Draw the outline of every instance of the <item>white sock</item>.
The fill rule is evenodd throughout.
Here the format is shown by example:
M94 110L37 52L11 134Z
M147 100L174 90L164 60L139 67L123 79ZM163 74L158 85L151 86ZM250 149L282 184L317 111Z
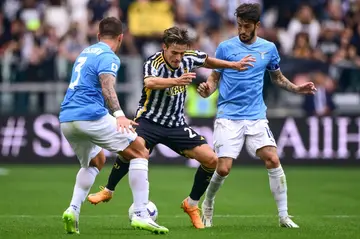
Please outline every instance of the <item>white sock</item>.
M287 188L286 177L282 168L281 165L278 168L268 169L270 188L275 200L278 209L279 217L284 217L288 216L287 197Z
M76 213L80 213L81 204L84 202L92 186L99 171L96 167L90 167L86 168L82 168L79 170L77 175L72 198L70 205L70 206Z
M189 197L188 196L187 200L189 204L191 207L198 206L199 200L194 200Z
M215 171L212 177L209 185L206 192L205 200L204 200L206 205L210 207L213 206L216 193L217 193L227 176L221 176Z
M149 195L148 169L148 160L141 158L137 158L130 161L129 172L129 182L131 190L132 190L134 206L134 214L140 217L145 218L149 217L146 207L148 203Z

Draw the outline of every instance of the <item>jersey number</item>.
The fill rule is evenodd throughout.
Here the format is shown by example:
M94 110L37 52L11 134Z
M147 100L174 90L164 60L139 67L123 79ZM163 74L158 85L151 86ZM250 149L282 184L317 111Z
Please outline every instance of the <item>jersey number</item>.
M190 139L191 138L193 138L197 136L197 134L190 128L186 127L185 129L184 127L184 131L188 131Z
M77 59L76 66L74 72L75 73L77 73L77 76L75 80L70 83L69 87L70 89L74 89L74 87L78 85L80 79L81 73L80 75L81 70L87 59L87 57L80 57Z

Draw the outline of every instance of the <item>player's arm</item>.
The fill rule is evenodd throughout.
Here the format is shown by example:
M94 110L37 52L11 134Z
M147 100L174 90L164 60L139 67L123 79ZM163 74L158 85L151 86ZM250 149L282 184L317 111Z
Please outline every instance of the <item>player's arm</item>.
M160 89L164 89L169 88L175 86L182 86L190 84L192 81L192 79L196 78L196 74L194 73L184 73L181 77L175 78L167 78L161 77L161 75L159 71L158 66L156 63L154 65L154 59L152 59L147 61L144 65L144 70L143 68L144 76L144 86L149 89L153 89L155 90Z
M298 86L289 81L282 73L280 69L279 69L275 71L269 71L272 83L288 91L296 93L298 90Z
M290 92L292 92L302 94L313 94L316 92L316 88L312 82L308 82L301 85L296 85L289 81L282 73L280 69L273 71L269 71L270 76L273 83L281 88L282 88Z
M102 89L102 93L104 97L106 103L109 109L112 113L113 115L116 119L117 129L123 132L127 131L128 132L130 130L134 132L132 125L137 125L137 123L131 120L127 119L125 115L120 106L116 92L115 87L116 79L114 75L110 73L104 73L99 75L99 77Z
M180 77L176 78L172 78L152 77L148 77L144 79L144 83L146 88L151 89L164 89L169 88L175 86L182 86L189 85L192 81L192 79L196 78L196 73L185 73Z
M99 75L99 77L102 89L102 93L104 97L106 103L109 109L112 113L119 111L121 111L121 107L120 106L115 88L116 79L114 75L109 73L104 73Z
M280 57L276 47L273 43L273 47L271 53L271 59L266 68L270 74L271 80L274 84L290 92L292 92L302 94L314 94L316 90L316 89L313 83L311 82L306 83L298 86L289 81L282 73L280 69L279 62L280 64Z
M251 57L251 55L247 55L239 61L237 62L227 61L215 58L209 57L206 60L204 64L205 69L206 68L213 69L226 69L224 68L232 69L236 70L243 71L247 70L249 66L253 68L253 64L250 62L254 62L256 61L255 58Z
M206 98L213 94L216 90L218 86L220 79L220 75L221 73L216 71L212 71L211 75L207 78L207 81L202 83L198 86L197 91L203 98Z
M250 62L254 62L257 60L254 58L250 56L252 55L249 55L243 58L239 61L238 62L228 61L225 58L224 51L221 45L220 44L215 53L215 58L211 57L208 57L208 54L204 52L198 51L187 51L184 55L189 57L193 60L193 64L192 68L203 67L211 69L227 69L225 68L232 69L242 71L247 70L249 66L250 67L253 67L253 64Z

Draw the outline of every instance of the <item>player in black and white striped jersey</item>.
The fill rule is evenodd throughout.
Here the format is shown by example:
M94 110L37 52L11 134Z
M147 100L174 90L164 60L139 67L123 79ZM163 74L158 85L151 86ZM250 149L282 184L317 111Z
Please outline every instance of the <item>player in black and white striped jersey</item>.
M243 71L252 66L254 59L250 56L244 57L241 61L235 62L221 60L209 57L206 53L198 51L189 50L190 40L186 31L177 27L173 27L165 30L163 38L163 50L148 58L144 65L144 84L142 97L140 101L135 120L139 125L135 128L138 136L144 139L144 143L150 151L159 143L164 144L178 153L186 157L198 160L201 164L196 172L193 186L189 196L182 203L181 207L189 216L195 228L204 228L200 215L198 205L200 198L206 190L217 164L217 156L207 143L203 136L198 134L186 124L184 117L184 106L186 94L186 88L197 75L191 71L196 68L203 67L214 69L229 68L236 70ZM118 158L115 163L105 189L95 194L89 195L88 200L94 204L105 201L109 201L118 182L125 176L128 171L128 164L125 159Z
M185 125L184 112L184 105L186 94L186 85L177 85L174 81L174 86L163 89L150 89L144 86L142 98L141 98L136 118L143 117L166 127L177 127ZM163 51L156 53L148 59L144 65L144 79L153 77L170 78L178 78L185 74L184 79L188 76L193 77L193 73L188 75L186 73L195 68L203 66L207 59L207 54L199 51L185 51L178 68L174 68L168 63L165 60ZM184 84L188 84L186 80Z

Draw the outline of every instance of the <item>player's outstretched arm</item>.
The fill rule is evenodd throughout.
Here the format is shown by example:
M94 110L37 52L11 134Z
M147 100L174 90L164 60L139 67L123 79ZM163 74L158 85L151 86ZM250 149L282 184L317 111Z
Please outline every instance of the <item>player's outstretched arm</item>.
M247 55L239 61L238 62L234 62L222 60L216 58L208 57L205 62L204 66L205 68L216 69L221 69L226 68L233 69L241 71L244 71L248 69L248 67L253 67L253 64L250 62L255 62L256 60L255 58L250 55Z
M123 132L125 131L129 132L129 130L134 131L134 130L131 125L138 125L135 122L126 118L124 113L121 108L119 103L115 88L116 79L114 75L112 74L104 73L99 75L99 77L102 89L102 93L104 97L106 103L108 107L113 114L116 119L117 123L117 128Z
M177 78L169 78L155 77L151 77L145 78L144 83L146 88L151 89L164 89L169 88L175 86L185 86L190 84L195 77L196 79L196 73L191 72L189 73L185 73L181 76Z
M278 86L288 91L301 94L314 94L316 91L316 89L313 83L312 82L308 82L301 85L296 85L291 82L282 74L281 70L278 70L274 71L269 71L271 79L272 82Z
M207 78L207 81L202 83L198 86L197 91L203 98L206 98L213 94L216 90L217 89L220 78L220 73L215 71L212 71L211 75Z

